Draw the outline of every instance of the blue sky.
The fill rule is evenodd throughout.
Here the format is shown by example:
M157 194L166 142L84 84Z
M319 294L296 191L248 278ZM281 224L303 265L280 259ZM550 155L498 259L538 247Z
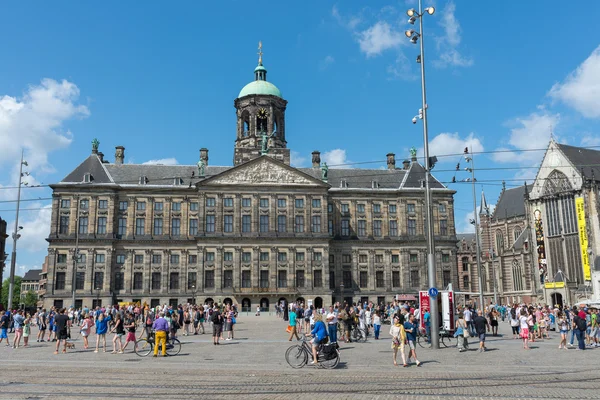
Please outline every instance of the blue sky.
M114 146L126 146L126 162L196 163L200 147L210 148L210 165L231 165L236 122L233 102L242 87L253 79L258 40L262 40L268 79L279 87L287 101L287 140L296 166L307 166L313 149L320 150L330 164L377 161L360 167L383 167L386 153L395 151L399 166L411 146L423 148L422 127L410 122L420 107L419 66L413 62L419 50L402 35L409 27L405 11L417 1L320 1L301 2L193 1L163 2L13 2L0 5L0 21L4 34L0 72L0 202L0 216L9 221L9 231L13 229L15 204L5 201L15 199L19 150L24 147L30 173L29 184L58 182L90 153L90 141L96 136L107 158L114 161ZM584 10L568 9L562 1L449 2L439 0L423 4L436 6L436 13L425 20L426 59L431 151L441 159L433 172L441 181L450 181L459 156L441 157L461 152L466 145L478 151L510 150L510 152L476 155L477 178L491 203L495 203L504 178L509 187L534 177L543 152L521 150L545 148L552 128L557 139L573 145L600 146L600 59L599 2L588 2ZM42 265L49 225L49 201L23 202L20 223L24 228L18 249L18 273ZM448 186L456 190L456 218L459 231L467 231L472 187L459 182ZM23 189L23 199L49 198L49 189ZM466 179L466 172L459 172L456 179Z

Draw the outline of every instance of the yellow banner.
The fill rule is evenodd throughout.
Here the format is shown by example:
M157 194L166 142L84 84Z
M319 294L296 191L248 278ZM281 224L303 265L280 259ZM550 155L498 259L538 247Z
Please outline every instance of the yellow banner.
M591 282L591 271L587 249L588 247L588 241L586 229L585 215L584 200L581 196L575 199L576 210L578 223L580 244L581 253L584 279Z
M554 289L563 288L565 287L565 283L563 282L546 282L545 284L545 288L548 289Z

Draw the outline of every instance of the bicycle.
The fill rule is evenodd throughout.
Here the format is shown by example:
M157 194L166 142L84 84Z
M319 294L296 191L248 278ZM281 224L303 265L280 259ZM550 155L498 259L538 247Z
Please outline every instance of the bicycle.
M300 339L301 345L293 345L286 350L285 357L287 362L292 368L296 369L304 367L308 362L309 358L312 359L312 346L305 336ZM339 363L339 352L334 344L327 345L319 345L317 349L317 354L318 366L327 369L335 368Z
M152 353L154 348L155 342L154 332L146 338L139 339L135 343L134 350L137 355L141 357L147 356ZM181 350L181 343L177 338L169 336L166 342L166 354L169 356L175 356L179 354Z
M448 347L448 345L451 345L451 341L454 339L449 331L447 331L444 327L440 327L439 332L439 341L440 345L444 347ZM420 328L418 331L416 339L419 346L423 348L427 348L431 347L431 343L428 338L426 334L425 330ZM458 343L456 339L456 344Z
M351 340L355 341L356 342L363 342L363 343L367 341L367 334L366 329L363 329L358 326L354 326L351 332Z

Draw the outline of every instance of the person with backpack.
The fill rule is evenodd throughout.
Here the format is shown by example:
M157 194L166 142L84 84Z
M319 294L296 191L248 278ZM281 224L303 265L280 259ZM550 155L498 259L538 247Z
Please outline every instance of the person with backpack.
M9 327L10 321L10 312L6 311L2 316L0 320L0 344L4 338L5 340L6 338L6 346L10 346L10 344L7 333Z
M153 310L146 310L144 321L144 329L140 332L140 336L136 339L140 340L145 332L146 335L146 339L150 340L152 333L152 329L154 321L154 315L152 311Z
M219 340L222 330L223 321L223 317L220 312L216 305L215 306L211 316L211 320L213 327L213 344L216 345L220 345Z
M581 310L573 317L573 329L577 338L578 344L578 350L585 350L585 335L587 327L586 315L585 311Z
M135 347L136 337L135 333L136 329L136 320L134 316L130 313L126 313L126 314L123 326L127 332L126 340L124 345L122 348L123 353L130 342L134 342L133 346Z
M311 330L311 318L313 314L313 307L312 304L309 308L308 306L304 312L304 331L307 332Z

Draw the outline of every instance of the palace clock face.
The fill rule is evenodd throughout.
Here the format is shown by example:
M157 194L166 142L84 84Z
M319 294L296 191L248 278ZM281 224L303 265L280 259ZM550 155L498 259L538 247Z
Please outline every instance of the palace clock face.
M260 108L258 111L258 117L262 119L266 119L268 115L268 113L266 109L264 108Z

